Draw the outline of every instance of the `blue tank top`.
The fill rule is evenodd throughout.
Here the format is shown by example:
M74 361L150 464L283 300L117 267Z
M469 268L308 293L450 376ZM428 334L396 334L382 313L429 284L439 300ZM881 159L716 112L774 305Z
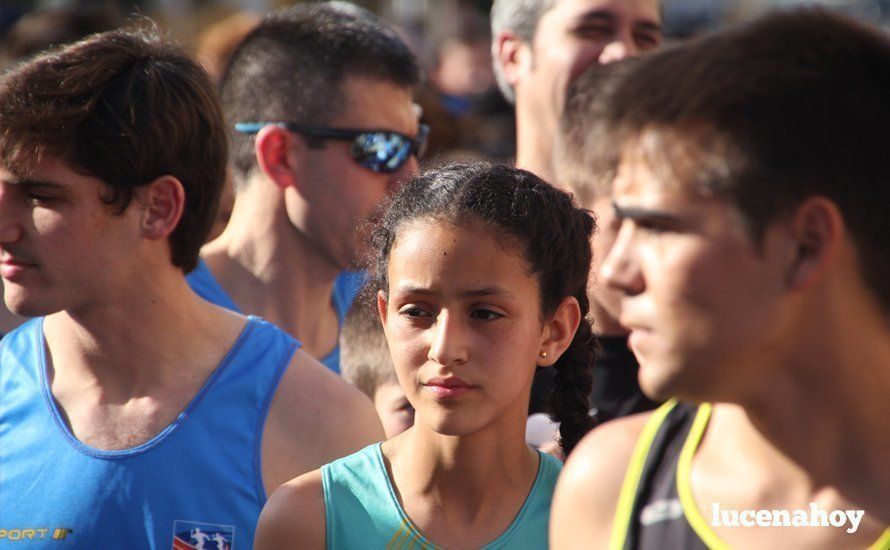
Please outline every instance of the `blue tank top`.
M0 341L0 548L8 540L34 543L22 547L95 549L110 548L202 548L206 550L252 548L255 526L266 497L262 481L260 455L261 436L270 401L299 343L272 325L252 317L223 361L176 419L159 434L138 447L111 451L87 447L72 435L48 385L42 317L26 323Z
M198 267L187 276L187 280L193 291L210 302L236 312L243 313L218 283L203 261L199 261ZM341 326L350 307L364 283L365 273L361 272L344 271L336 278L332 295L332 302L338 317L338 322ZM319 360L333 372L340 374L340 349L338 343L335 348L325 357Z
M424 538L405 513L397 498L385 466L380 443L369 446L358 452L322 467L323 485L326 514L326 547L332 549L373 548L404 549L434 549L438 547ZM548 548L549 517L552 495L563 464L550 455L539 453L541 457L535 482L524 504L508 529L495 540L486 545L484 549L539 550Z

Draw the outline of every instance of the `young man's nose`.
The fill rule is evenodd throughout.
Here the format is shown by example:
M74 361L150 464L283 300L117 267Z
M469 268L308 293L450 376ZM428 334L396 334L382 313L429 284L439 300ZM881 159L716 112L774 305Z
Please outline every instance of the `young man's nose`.
M20 197L17 196L20 190L12 189L6 185L0 184L0 243L5 244L9 244L18 241L22 235L22 227L19 219L20 215Z
M604 259L599 269L600 280L610 287L619 290L626 295L633 295L642 292L645 286L642 274L633 255L633 230L628 223L624 223L621 228L612 247Z

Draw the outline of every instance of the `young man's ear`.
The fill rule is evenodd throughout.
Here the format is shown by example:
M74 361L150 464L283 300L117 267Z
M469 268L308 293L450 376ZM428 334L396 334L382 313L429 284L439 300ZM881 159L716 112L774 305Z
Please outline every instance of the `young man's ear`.
M168 237L176 228L183 213L186 199L183 185L178 179L167 174L156 179L138 191L138 200L143 206L142 230L147 239L156 240Z
M386 326L387 316L387 310L388 304L386 295L383 290L379 290L377 294L377 307L381 322L384 327Z
M545 324L536 364L543 367L552 366L569 347L581 321L580 307L576 298L570 296L563 299L550 320Z
M255 153L259 169L279 188L283 189L296 185L296 180L293 169L296 159L293 147L302 145L302 141L295 139L290 132L278 126L270 124L263 127L257 134L255 140Z
M788 287L793 290L803 290L812 286L822 279L836 258L845 230L843 216L835 203L827 198L816 196L807 199L797 208L791 221L791 230L797 245L797 250L788 272Z
M530 46L511 30L500 31L492 44L492 52L494 60L500 67L505 80L511 87L515 87L530 64Z

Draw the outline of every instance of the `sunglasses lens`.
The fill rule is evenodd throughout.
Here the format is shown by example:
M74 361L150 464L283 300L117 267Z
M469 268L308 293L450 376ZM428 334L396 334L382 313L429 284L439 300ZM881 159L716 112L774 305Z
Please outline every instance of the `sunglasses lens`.
M411 143L405 137L398 134L385 132L369 132L358 135L349 151L359 164L376 172L392 172L398 170L408 159L411 153Z

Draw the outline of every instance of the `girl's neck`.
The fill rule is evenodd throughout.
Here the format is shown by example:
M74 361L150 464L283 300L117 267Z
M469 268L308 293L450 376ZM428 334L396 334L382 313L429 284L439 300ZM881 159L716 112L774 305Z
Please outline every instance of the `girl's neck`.
M524 442L524 433L491 433L495 431L484 430L463 436L447 436L417 423L414 428L384 444L383 451L391 466L393 479L401 494L427 495L450 502L461 500L467 505L484 500L511 486L526 485L533 481L537 471L539 460L536 452Z
M480 546L493 540L507 529L527 499L536 480L541 457L524 443L524 437L500 437L485 430L466 436L446 436L416 423L415 427L383 444L382 450L397 497L411 521L427 539L439 545L466 544L470 539Z

